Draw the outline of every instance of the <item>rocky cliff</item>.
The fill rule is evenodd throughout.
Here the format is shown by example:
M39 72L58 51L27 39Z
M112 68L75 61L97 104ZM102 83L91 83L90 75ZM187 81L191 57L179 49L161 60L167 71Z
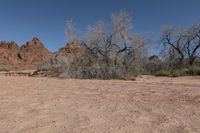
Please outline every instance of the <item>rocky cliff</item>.
M21 46L20 46L14 42L0 42L0 67L4 67L5 68L21 70L26 69L34 69L47 58L48 58L50 53L48 50L42 43L38 38L33 38L32 40Z

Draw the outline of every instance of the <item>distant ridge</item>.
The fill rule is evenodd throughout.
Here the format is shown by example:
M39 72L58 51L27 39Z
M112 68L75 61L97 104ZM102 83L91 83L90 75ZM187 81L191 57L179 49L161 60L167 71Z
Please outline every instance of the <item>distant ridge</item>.
M50 52L49 51L38 38L33 38L32 40L21 46L20 46L14 42L6 42L4 41L0 42L0 65L1 69L3 67L9 69L25 70L26 69L34 69L49 56Z

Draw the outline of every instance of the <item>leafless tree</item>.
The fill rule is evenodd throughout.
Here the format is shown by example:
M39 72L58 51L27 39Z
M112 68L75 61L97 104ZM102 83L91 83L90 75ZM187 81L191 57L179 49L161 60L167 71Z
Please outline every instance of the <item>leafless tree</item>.
M86 37L85 36L85 41L88 46L89 47L93 50L96 51L103 56L105 56L105 54L107 54L109 46L109 44L107 40L108 38L108 34L106 30L105 26L103 22L100 21L94 26L89 25L87 28Z
M119 12L111 15L111 20L109 25L105 25L104 22L100 21L93 25L88 26L85 36L83 41L80 40L78 31L76 30L73 21L68 21L66 25L66 37L70 44L76 44L73 46L77 47L76 51L84 50L80 52L79 56L73 56L72 60L68 65L63 64L58 66L59 72L64 71L69 76L75 78L98 78L102 79L121 78L126 78L130 76L134 76L142 67L145 56L147 52L145 48L147 42L144 36L134 33L132 27L133 27L132 16L128 12L124 11ZM62 63L66 63L69 59L60 54Z
M169 60L174 61L175 61L180 64L181 64L185 63L182 61L188 60L188 64L193 65L194 62L200 48L200 25L194 25L188 28L176 29L172 27L168 27L163 30L161 41L165 47L165 51L167 49Z
M199 51L198 51L200 48L200 24L196 25L194 25L191 27L185 29L184 34L185 42L186 40L184 47L185 52L188 58L188 61L190 65L194 65L193 64L197 55Z
M69 20L68 22L67 20L65 32L65 36L68 42L72 42L78 40L79 40L79 32L75 29L74 22L73 24L72 20Z
M86 35L85 40L85 41L89 48L91 48L94 54L95 52L96 56L97 58L98 56L99 65L101 65L105 64L106 69L109 69L109 67L113 67L111 69L120 67L121 71L127 72L131 70L140 64L139 62L142 57L143 54L148 52L144 49L146 43L145 39L141 35L137 35L133 32L132 27L132 18L130 14L128 12L124 11L120 11L119 13L111 15L111 28L106 28L104 23L100 21L96 25L92 26L88 26ZM111 30L106 30L106 29L110 29ZM137 63L135 62L138 61ZM137 67L140 68L142 67Z
M132 18L130 14L126 11L122 11L124 10L120 11L120 12L116 14L112 14L111 16L111 20L113 31L112 30L113 43L118 44L119 47L121 47L119 51L118 52L118 53L123 52L130 49L131 48L130 46L133 39L132 22Z
M179 65L180 64L183 62L184 58L184 44L182 43L183 37L182 33L178 31L177 31L172 27L166 27L163 31L161 39L161 41L163 44L165 49L167 49L166 51L168 52L168 56L169 60L174 61L178 61Z

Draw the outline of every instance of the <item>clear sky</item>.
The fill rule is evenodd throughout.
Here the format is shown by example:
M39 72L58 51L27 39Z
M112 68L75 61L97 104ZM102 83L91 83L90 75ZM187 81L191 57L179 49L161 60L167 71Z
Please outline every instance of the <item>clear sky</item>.
M0 0L0 41L15 41L19 44L23 44L34 37L38 37L45 45L49 50L54 51L61 47L65 45L64 31L66 20L72 19L76 23L76 27L83 32L85 31L87 25L93 24L98 20L102 20L106 22L109 22L110 15L112 12L116 12L122 9L129 11L133 16L134 31L146 34L147 33L153 34L157 40L160 33L161 28L165 25L183 26L187 26L195 23L200 22L200 0ZM154 50L155 54L157 52Z

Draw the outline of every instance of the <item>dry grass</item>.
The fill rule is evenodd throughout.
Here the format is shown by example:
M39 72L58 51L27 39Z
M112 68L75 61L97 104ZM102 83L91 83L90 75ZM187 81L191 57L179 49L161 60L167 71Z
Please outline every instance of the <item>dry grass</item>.
M152 132L156 133L160 132L165 133L195 133L200 132L200 85L199 78L195 77L187 77L171 78L163 77L141 76L135 81L129 81L111 80L107 81L95 80L63 80L44 78L18 77L10 77L0 76L0 133L6 133L10 132L15 133L85 133L125 133L123 132L132 133L136 132L141 133Z

